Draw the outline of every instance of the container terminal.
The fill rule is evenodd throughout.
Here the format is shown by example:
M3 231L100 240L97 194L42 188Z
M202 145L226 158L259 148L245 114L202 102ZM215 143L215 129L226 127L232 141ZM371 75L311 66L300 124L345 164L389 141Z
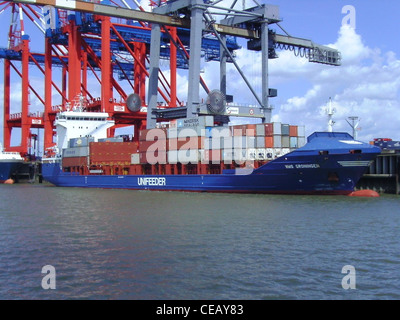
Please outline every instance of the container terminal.
M259 118L263 124L271 124L271 106L268 100L277 96L277 90L268 87L268 60L278 58L276 50L290 50L302 56L306 56L310 62L340 67L340 52L329 47L318 45L309 40L290 36L279 24L280 20L279 6L261 5L241 10L225 7L224 18L217 24L212 15L220 14L223 9L217 6L218 1L183 0L151 2L152 11L145 11L136 0L130 5L125 1L64 2L35 0L2 1L0 12L11 11L12 21L10 25L8 47L0 50L0 58L4 59L4 149L9 152L18 152L28 160L21 171L14 173L15 180L22 180L24 176L30 181L41 180L41 163L30 153L37 138L32 129L43 131L43 152L46 157L55 148L56 120L59 112L67 112L79 101L87 112L107 113L114 123L108 130L108 137L114 137L115 129L133 125L132 144L139 146L141 132L161 127L164 122L170 125L176 119L191 119L212 114L214 126L227 126L232 116ZM361 188L365 186L384 192L398 192L398 151L392 149L379 155L357 186ZM266 135L259 139L259 144L251 156L256 170L266 160L271 160L285 149L290 151L302 146L305 136L297 134L298 126L288 125L289 134L280 134L279 139ZM262 93L257 93L235 61L235 50L240 48L236 38L247 39L247 49L261 52ZM234 64L242 79L257 101L259 106L249 106L236 103L234 95L230 95L226 69L227 62ZM210 90L200 74L200 60L219 62L220 86L217 90ZM10 113L11 73L19 75L22 89L21 112ZM41 53L30 51L30 31L24 29L25 19L32 22L43 34L44 49ZM189 73L187 102L183 102L177 95L177 69L187 69ZM36 91L31 82L30 66L35 66L43 76L44 94ZM89 75L96 78L101 88L101 97L94 97L88 79ZM43 111L34 113L29 112L32 95L43 105ZM11 137L15 128L20 128L21 142L20 146L11 146ZM161 72L160 61L167 61L170 69L169 79ZM57 92L62 100L61 105L53 105L52 92ZM207 103L202 103L199 93L201 87L207 94ZM284 31L280 35L268 27L275 24ZM108 172L124 169L119 165L107 167ZM186 173L191 169L184 164L178 169ZM128 83L129 91L120 85L121 81ZM61 69L61 79L57 79L56 68ZM145 174L155 174L153 165ZM67 154L62 161L74 161ZM221 166L213 170L221 172L227 168ZM196 170L212 170L197 166ZM91 156L96 157L96 151L92 151ZM71 169L76 165L66 166ZM112 141L96 141L106 143Z

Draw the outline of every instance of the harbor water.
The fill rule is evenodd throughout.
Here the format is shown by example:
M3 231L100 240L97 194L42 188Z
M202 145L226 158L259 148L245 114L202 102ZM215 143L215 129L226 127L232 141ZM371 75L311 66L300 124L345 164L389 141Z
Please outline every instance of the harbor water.
M59 188L44 184L0 185L0 299L176 299L233 299L248 300L277 299L400 299L400 196L384 195L378 198L361 198L341 196L302 196L217 194L71 188ZM45 266L50 266L54 272L46 272ZM44 286L53 283L55 288Z

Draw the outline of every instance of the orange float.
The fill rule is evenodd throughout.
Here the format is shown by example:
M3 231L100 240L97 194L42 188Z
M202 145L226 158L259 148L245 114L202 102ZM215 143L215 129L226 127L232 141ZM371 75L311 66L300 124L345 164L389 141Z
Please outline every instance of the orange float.
M381 196L375 191L367 189L363 190L361 190L355 191L349 194L349 196L366 197L377 197Z

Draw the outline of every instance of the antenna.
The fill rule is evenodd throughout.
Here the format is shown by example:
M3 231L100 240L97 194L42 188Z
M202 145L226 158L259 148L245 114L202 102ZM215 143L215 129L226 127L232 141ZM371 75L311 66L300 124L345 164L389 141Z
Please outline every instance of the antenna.
M351 127L352 127L353 133L353 137L356 141L357 139L357 130L361 129L359 128L358 128L360 120L362 120L358 118L360 117L355 116L351 116L347 118L350 119L348 120L346 118L346 120ZM351 119L351 124L350 121Z
M335 123L336 122L332 120L333 115L336 111L332 106L332 101L330 96L329 101L329 103L327 108L326 111L328 115L328 132L332 132L333 130L333 126Z

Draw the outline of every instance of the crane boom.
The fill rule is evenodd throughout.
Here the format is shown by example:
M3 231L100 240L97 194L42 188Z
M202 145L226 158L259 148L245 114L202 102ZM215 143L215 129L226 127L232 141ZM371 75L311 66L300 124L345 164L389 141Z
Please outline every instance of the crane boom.
M190 18L183 18L138 10L125 8L114 6L76 0L66 0L62 1L56 0L11 0L10 2L29 4L44 6L49 5L61 9L77 11L125 19L148 22L177 27L190 28ZM245 38L254 39L258 38L258 31L249 29L219 24L214 24L214 26L220 33Z
M284 48L287 47L298 48L298 50L303 49L307 51L306 56L308 56L310 62L313 62L325 64L337 66L341 65L341 56L339 51L330 47L316 44L310 40L288 36L276 34L275 33L273 37L273 41L278 47L280 46Z
M42 6L49 5L57 8L69 10L74 10L83 12L134 20L139 21L143 21L178 27L190 28L190 18L186 17L182 18L168 15L125 8L114 6L76 0L66 0L62 1L56 0L13 0L10 2L40 5ZM340 51L329 47L316 44L310 40L289 36L272 33L270 39L276 47L287 48L296 48L299 50L305 50L310 62L339 66L341 63ZM257 29L238 26L237 18L232 18L224 20L228 23L213 23L213 28L209 30L215 30L222 34L246 38L253 42L248 49L259 50L260 35Z
M310 40L286 35L277 34L271 30L269 30L269 38L270 48L275 49L274 48L292 50L297 55L308 58L310 62L325 64L335 66L341 66L341 55L339 51L333 48L327 46L316 44ZM258 38L256 39L249 39L247 46L248 50L261 51L261 43ZM277 56L274 51L270 56L271 59Z

